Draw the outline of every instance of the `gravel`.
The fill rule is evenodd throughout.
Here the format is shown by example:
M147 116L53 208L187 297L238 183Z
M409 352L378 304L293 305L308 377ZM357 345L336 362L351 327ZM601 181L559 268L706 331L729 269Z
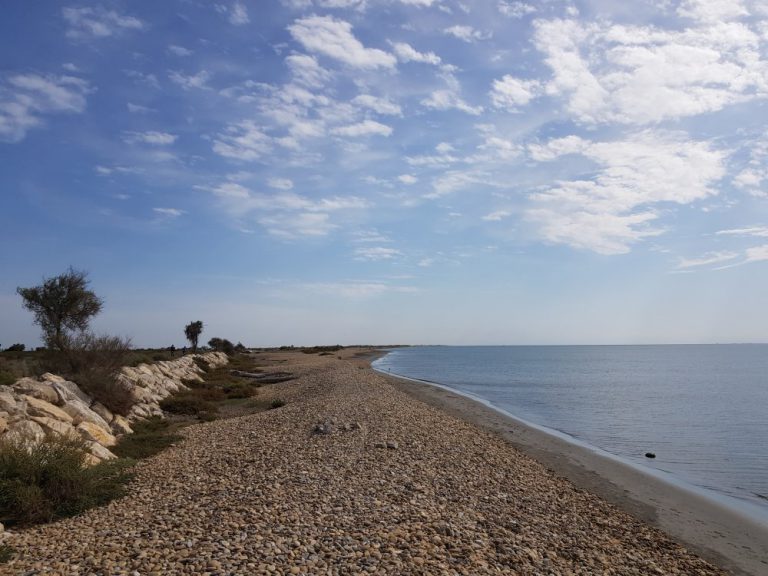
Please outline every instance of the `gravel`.
M19 550L16 558L0 568L1 574L206 574L213 575L246 574L432 574L651 575L655 574L722 575L720 571L682 548L658 531L560 478L494 435L400 393L346 349L342 359L289 352L264 354L258 360L270 369L290 370L298 379L261 388L260 399L284 399L286 406L257 414L192 426L184 430L185 440L158 455L140 463L129 496L74 518L27 530L5 532L4 541Z

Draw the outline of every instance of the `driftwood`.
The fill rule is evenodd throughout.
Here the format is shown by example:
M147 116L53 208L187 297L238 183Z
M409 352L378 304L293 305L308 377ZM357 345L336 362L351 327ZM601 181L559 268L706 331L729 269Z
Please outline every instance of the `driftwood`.
M230 374L237 377L252 379L261 384L271 384L289 381L296 378L293 374L286 372L256 373L248 372L237 370L231 370Z

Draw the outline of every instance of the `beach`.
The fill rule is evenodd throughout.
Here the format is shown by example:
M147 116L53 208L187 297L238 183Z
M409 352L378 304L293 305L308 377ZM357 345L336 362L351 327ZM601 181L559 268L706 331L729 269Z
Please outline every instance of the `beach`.
M285 400L285 406L256 414L194 425L184 430L184 440L158 455L140 462L128 496L74 518L9 534L4 540L18 551L17 557L0 568L2 574L399 574L680 574L721 575L726 573L759 575L768 572L759 543L768 541L757 528L723 516L706 518L707 503L637 480L616 481L618 471L583 462L575 449L475 402L438 388L381 375L370 368L371 350L346 349L332 355L268 352L257 355L261 367L294 373L297 379L260 388L260 400ZM685 526L716 521L719 517L725 552L709 544L710 526L697 543ZM646 483L652 499L636 494ZM679 512L677 534L674 529L673 508Z

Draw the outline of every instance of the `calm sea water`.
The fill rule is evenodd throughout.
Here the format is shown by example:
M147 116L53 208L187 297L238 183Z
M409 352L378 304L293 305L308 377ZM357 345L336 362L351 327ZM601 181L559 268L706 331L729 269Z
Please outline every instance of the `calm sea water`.
M558 431L638 465L659 469L688 484L735 498L768 519L768 345L667 345L663 346L510 346L488 347L419 347L396 349L375 363L377 369L416 379L432 381L485 400L495 406L532 423ZM645 458L646 451L656 453L656 460Z

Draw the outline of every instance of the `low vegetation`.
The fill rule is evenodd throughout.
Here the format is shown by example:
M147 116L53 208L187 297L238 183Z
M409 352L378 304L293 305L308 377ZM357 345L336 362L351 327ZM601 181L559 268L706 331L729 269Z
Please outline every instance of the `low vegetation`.
M176 433L178 426L173 424L168 420L155 417L134 424L132 434L122 436L117 445L110 450L119 457L139 460L156 454L178 441L183 438Z
M29 525L78 514L91 507L103 504L124 494L125 484L131 475L129 469L132 462L125 460L106 461L93 466L86 466L85 445L81 440L67 437L49 436L39 443L31 445L0 439L0 522L10 525Z

